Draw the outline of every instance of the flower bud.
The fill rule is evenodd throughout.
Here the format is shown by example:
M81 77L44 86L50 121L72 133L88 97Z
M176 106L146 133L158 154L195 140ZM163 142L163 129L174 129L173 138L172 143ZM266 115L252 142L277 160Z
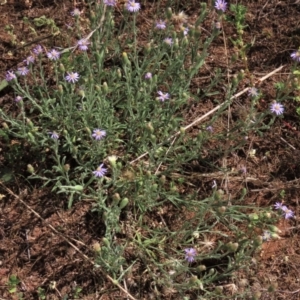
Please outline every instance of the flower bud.
M226 246L228 250L229 251L234 252L238 249L239 245L238 243L234 243L230 242L226 244Z
M4 123L3 121L2 126L4 129L9 129L9 127L7 123L5 121Z
M31 132L30 131L27 135L30 141L34 143L35 143L35 139Z
M112 168L116 168L117 166L116 162L117 160L117 156L116 155L112 155L108 157L108 160L110 164L112 167Z
M173 185L170 190L173 192L178 192L178 189L176 185Z
M203 288L203 284L202 283L198 278L198 277L194 275L192 276L191 277L189 281L190 284L194 286L196 285L200 287L201 290Z
M204 265L199 265L197 268L198 271L201 272L205 271L206 270L206 266Z
M158 187L158 184L153 184L152 186L152 190L156 191Z
M166 14L168 19L171 19L173 14L172 12L172 8L170 7L168 7L167 10Z
M162 184L165 184L166 180L166 176L164 175L162 175L159 180Z
M240 81L245 77L245 73L244 70L241 70L238 74L238 80Z
M270 225L269 228L271 232L277 233L281 233L282 231L277 227L273 225Z
M149 132L153 133L154 131L154 129L151 122L149 122L146 124L146 128L150 131Z
M220 206L222 207L218 207L218 212L221 214L225 213L226 209L226 207L224 206Z
M128 56L126 52L123 52L122 54L125 64L130 66L131 64L128 58Z
M115 26L115 22L113 18L110 20L110 25L113 29Z
M271 219L271 217L272 217L270 212L265 212L264 215L267 219Z
M35 172L35 171L32 165L30 164L27 165L27 170L30 174L34 174Z
M107 238L103 237L102 241L104 245L108 248L110 248L110 244Z
M277 233L271 232L271 237L275 239L281 239L281 238Z
M99 92L101 91L101 87L99 85L95 85L95 90Z
M255 213L251 213L249 216L250 221L257 221L259 218L257 214Z
M90 128L89 127L85 127L85 130L89 136L90 135L92 134Z
M75 147L75 146L71 149L73 150L73 154L76 155L77 155L78 151L78 147Z
M72 187L71 186L71 190L79 191L83 191L84 187L81 185L76 185Z
M235 87L238 83L238 77L235 73L232 78L232 82Z
M119 206L121 210L122 209L125 208L127 205L129 201L129 199L128 198L124 198L121 202Z
M65 164L63 167L65 172L68 172L70 169L70 165L69 164Z
M218 189L215 193L215 196L216 200L221 200L224 196L224 191L222 189Z
M113 202L116 206L120 201L121 199L119 193L115 193L112 197L113 201Z
M175 38L174 43L174 49L178 50L177 49L179 48L179 42L178 38Z
M78 91L78 95L82 97L83 99L85 96L85 92L83 88L79 88Z
M180 128L180 133L183 134L185 133L185 128L183 127Z
M96 16L93 10L91 10L90 13L91 20L95 20L96 18Z
M64 73L65 72L65 68L63 64L61 62L59 65L59 70Z
M148 54L150 53L151 49L151 43L147 43L145 47L145 53Z
M223 291L223 287L221 286L216 286L215 288L215 292L219 295L221 295Z
M109 92L108 91L108 87L107 82L103 82L102 88L105 93Z
M211 268L208 273L209 275L213 275L215 273L215 269L213 268Z
M26 118L26 122L29 126L32 130L34 127L34 126L32 122L29 118Z
M96 253L101 251L101 247L99 242L95 242L93 245L93 249Z
M58 85L58 91L61 96L63 93L63 86L62 85Z
M121 69L119 67L117 70L117 75L120 80L122 77Z

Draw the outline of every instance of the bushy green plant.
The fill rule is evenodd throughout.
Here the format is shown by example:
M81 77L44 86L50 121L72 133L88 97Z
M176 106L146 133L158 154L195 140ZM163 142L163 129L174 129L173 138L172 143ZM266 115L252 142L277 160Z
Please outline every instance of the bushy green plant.
M68 207L72 206L74 200L88 199L94 201L93 209L105 223L106 232L101 245L96 249L97 265L120 283L133 277L140 278L140 285L148 283L157 295L178 293L183 296L191 295L217 297L221 291L212 289L214 283L234 276L235 271L248 267L251 255L262 244L262 237L257 234L257 228L265 228L274 223L271 211L244 204L245 189L233 200L215 185L207 195L199 194L195 185L196 172L192 167L192 161L202 161L227 175L226 167L215 166L214 161L202 158L202 151L214 141L220 146L217 150L210 149L212 156L221 157L243 147L250 132L262 134L274 122L275 116L269 117L271 111L259 112L256 105L260 96L253 86L246 117L236 122L233 127L214 133L214 123L223 118L244 75L239 73L228 83L221 69L215 69L215 75L201 90L193 88L195 80L208 58L211 45L221 32L220 27L214 25L210 32L203 31L201 25L208 11L205 3L201 3L201 14L193 27L187 24L187 17L183 12L176 14L169 8L161 18L168 21L158 21L148 33L142 35L137 24L138 2L130 1L125 5L124 20L116 26L114 15L114 0L94 4L91 10L89 35L84 35L80 30L80 11L73 12L75 20L74 34L80 37L75 46L71 43L64 50L48 49L38 46L34 50L34 54L26 59L28 66L20 67L16 75L11 71L7 73L7 79L16 92L14 109L0 111L4 124L2 134L7 139L17 139L27 154L25 163L30 174L29 179L35 179L38 184L52 186L52 191L68 196ZM209 122L201 125L198 133L193 136L188 134L184 118L186 109L191 103L199 104L213 94L219 107ZM236 13L239 36L242 40L244 8L240 6L232 6L232 12ZM270 110L277 115L283 114L283 106L278 102L274 102ZM164 208L174 212L169 221L164 214ZM219 9L219 22L223 22L223 9ZM225 84L226 88L225 99L220 91ZM126 255L126 251L133 253L131 260ZM242 48L244 59L247 52Z

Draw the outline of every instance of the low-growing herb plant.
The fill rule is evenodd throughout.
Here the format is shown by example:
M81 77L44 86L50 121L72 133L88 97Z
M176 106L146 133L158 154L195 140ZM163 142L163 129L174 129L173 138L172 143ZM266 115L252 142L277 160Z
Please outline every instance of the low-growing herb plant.
M106 230L101 242L94 245L97 264L95 268L99 267L119 282L127 281L135 291L136 285L149 286L156 296L177 294L181 297L210 297L215 300L222 292L216 284L233 277L238 270L247 269L253 254L265 240L278 236L274 224L279 217L291 218L295 214L282 203L276 203L277 213L269 208L263 209L243 203L247 192L244 188L233 199L220 185L220 177L212 178L212 185L204 195L198 193L197 182L201 181L200 172L192 165L201 163L223 174L247 174L246 165L236 172L214 163L217 159L243 148L250 133L262 135L284 111L283 99L278 98L264 111L257 109L262 92L250 85L245 114L237 119L230 128L219 128L245 74L241 71L228 83L225 70L216 69L214 78L200 88L194 88L196 78L206 63L213 43L222 33L221 23L229 5L224 1L216 1L214 5L219 18L210 31L203 31L201 25L209 11L205 3L201 3L201 14L193 25L184 12L174 12L170 7L165 13L159 12L147 34L141 36L137 20L142 4L133 0L127 1L123 10L124 24L116 27L115 12L117 1L105 0L91 4L90 32L80 32L82 12L76 7L71 13L74 18L74 34L63 48L48 48L37 44L30 54L16 70L7 70L6 79L16 92L10 108L0 110L3 121L2 135L7 139L16 139L25 151L17 157L24 160L23 171L27 168L28 178L43 186L50 186L54 192L66 197L69 209L76 200L88 199L93 202L93 209L105 223ZM212 118L199 126L197 134L189 135L185 115L186 109L191 105L201 105L205 99L213 96L212 103L219 105ZM242 44L245 7L231 5L231 12L236 16L234 24L239 32L237 42L243 60L248 52ZM223 85L227 86L225 97L220 90ZM219 144L218 150L211 147L212 142ZM211 153L207 156L203 155L207 148Z

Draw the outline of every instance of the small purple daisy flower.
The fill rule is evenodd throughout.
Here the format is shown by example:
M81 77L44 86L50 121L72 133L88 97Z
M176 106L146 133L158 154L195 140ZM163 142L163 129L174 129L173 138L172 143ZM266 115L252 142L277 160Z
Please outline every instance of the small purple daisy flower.
M106 136L106 131L104 130L98 129L94 129L93 132L92 137L96 140L100 140L104 137Z
M164 101L169 99L170 97L169 93L164 93L160 91L156 92L158 93L159 97L158 97L160 101L164 102Z
M74 17L76 17L80 16L81 12L78 8L75 8L70 14Z
M19 96L16 96L14 100L16 101L14 102L18 102L17 103L23 100L23 98L22 97L18 95Z
M239 171L241 172L239 173L246 174L247 172L247 168L245 166L241 166Z
M296 51L295 51L290 55L292 59L298 62L300 62L300 51L298 50Z
M278 209L282 210L283 204L279 202L276 202L274 206L274 208L278 210Z
M136 0L128 0L127 4L126 5L126 9L130 12L135 12L139 11L141 7L140 3L136 2L134 1Z
M189 28L187 27L183 27L183 33L185 37L188 33L189 32Z
M77 45L81 51L85 51L88 50L88 45L90 44L87 39L82 39L78 41L77 44Z
M47 56L50 60L54 60L54 61L59 59L60 57L60 52L56 51L58 50L52 49L51 51L47 52Z
M103 2L105 5L113 7L116 6L116 0L104 0Z
M248 95L252 97L257 97L259 93L258 94L258 90L254 87L251 87L248 91Z
M19 67L18 69L18 73L23 76L25 76L29 73L29 69L26 67Z
M53 131L54 132L49 132L51 138L56 140L59 139L59 136L57 132Z
M72 30L73 29L72 25L74 24L71 23L67 23L65 24L68 30Z
M103 168L103 164L101 164L94 172L93 170L93 174L97 177L102 177L106 174L107 170L106 168Z
M5 78L7 82L12 81L10 80L16 79L16 75L11 71L7 71L6 74Z
M69 82L74 83L78 81L80 76L79 75L77 72L67 72L67 76L65 76L65 78L69 83L71 83Z
M195 259L195 255L196 257L197 253L196 249L192 248L187 248L183 251L185 251L185 259L190 263L194 261Z
M172 46L173 42L172 38L168 38L170 37L164 39L164 43L169 44L167 45Z
M211 126L207 126L206 129L208 131L211 133L213 132L213 127Z
M145 75L145 79L151 79L152 77L152 73L151 72L147 72Z
M34 56L31 55L27 57L23 62L27 64L25 65L30 65L32 62L33 64L35 59Z
M270 110L271 112L277 114L275 115L279 115L283 114L284 110L284 109L283 105L277 102L275 102L271 104Z
M218 10L220 10L224 12L225 12L227 8L227 4L226 1L222 0L216 0L215 4L215 8Z
M43 53L43 47L42 49L41 45L37 45L33 50L33 51L37 56Z
M285 219L288 219L294 217L294 212L286 207L287 206L282 206L281 210L285 213L284 214Z
M164 30L166 27L166 22L162 20L158 20L160 21L156 21L155 29L156 28L157 29Z

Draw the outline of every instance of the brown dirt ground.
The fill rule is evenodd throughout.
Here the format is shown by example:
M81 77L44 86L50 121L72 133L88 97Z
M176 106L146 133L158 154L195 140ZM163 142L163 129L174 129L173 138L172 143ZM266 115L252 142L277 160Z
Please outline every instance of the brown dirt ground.
M37 288L42 287L47 290L48 299L62 299L63 295L70 294L78 286L82 287L81 299L126 299L114 287L103 280L101 274L63 239L63 235L72 240L81 251L89 257L93 258L92 245L103 237L105 230L104 226L97 215L91 213L91 203L87 202L76 203L71 210L66 210L62 200L45 189L41 190L37 187L27 190L23 181L19 185L9 186L15 196L1 188L1 192L6 197L0 201L0 299L15 299L7 290L8 277L14 273L22 282L17 286L26 299L38 299ZM247 202L256 204L263 207L272 205L276 201L280 190L284 189L286 193L285 202L299 215L300 140L299 118L295 113L294 103L285 103L284 120L278 119L271 130L262 137L251 135L245 151L230 154L227 159L227 167L237 168L243 165L247 166L248 180L240 176L229 180L226 189L228 193L235 195L244 185L248 190ZM273 84L286 79L291 66L290 53L300 46L299 29L299 19L300 5L299 1L258 0L238 1L248 7L247 22L249 27L245 29L246 42L256 41L248 54L248 68L255 80L269 73L281 65L285 65L283 70L261 84L265 97L260 104L264 110L275 96ZM87 9L86 3L79 1L19 0L7 0L0 8L2 25L0 29L0 75L2 79L5 71L16 67L27 56L32 45L40 43L50 47L63 44L64 37L67 33L66 24L73 21L69 13L75 4L79 9ZM281 239L265 243L263 249L253 260L252 277L247 279L254 290L260 291L262 299L300 299L300 243L298 218L291 221L283 221L277 225L282 230ZM224 57L224 44L221 36L212 47L209 60L194 83L197 88L213 75L212 70L217 66L225 70L228 66ZM56 36L51 36L51 28L47 26L36 29L38 34L34 35L28 26L21 20L26 16L30 20L43 15L53 19L62 32ZM207 98L207 103L200 106L191 105L186 113L186 124L213 108L215 103ZM151 23L152 1L144 1L143 9L139 15L140 25L144 19ZM190 1L186 12L192 21L197 16L199 5L197 1ZM7 88L0 92L0 103L13 98L11 89ZM18 196L41 215L43 222L20 202ZM230 74L234 74L245 67L236 63L230 66ZM275 282L278 286L276 292L272 295L265 290L269 285ZM255 158L248 157L247 152L250 147L258 150ZM211 183L212 178L207 176L202 179L203 189ZM205 25L209 29L216 15L211 14ZM224 35L234 37L235 33L225 26ZM13 38L3 27L13 25ZM233 54L236 50L228 44L228 54ZM249 78L246 78L242 88L249 86ZM50 223L60 234L55 233L48 227ZM213 158L217 163L222 164L222 158ZM55 283L55 289L49 289L49 283ZM142 295L139 299L148 299ZM232 107L233 116L236 108ZM239 100L247 101L246 97ZM225 125L220 123L220 128ZM295 148L290 147L287 142Z

